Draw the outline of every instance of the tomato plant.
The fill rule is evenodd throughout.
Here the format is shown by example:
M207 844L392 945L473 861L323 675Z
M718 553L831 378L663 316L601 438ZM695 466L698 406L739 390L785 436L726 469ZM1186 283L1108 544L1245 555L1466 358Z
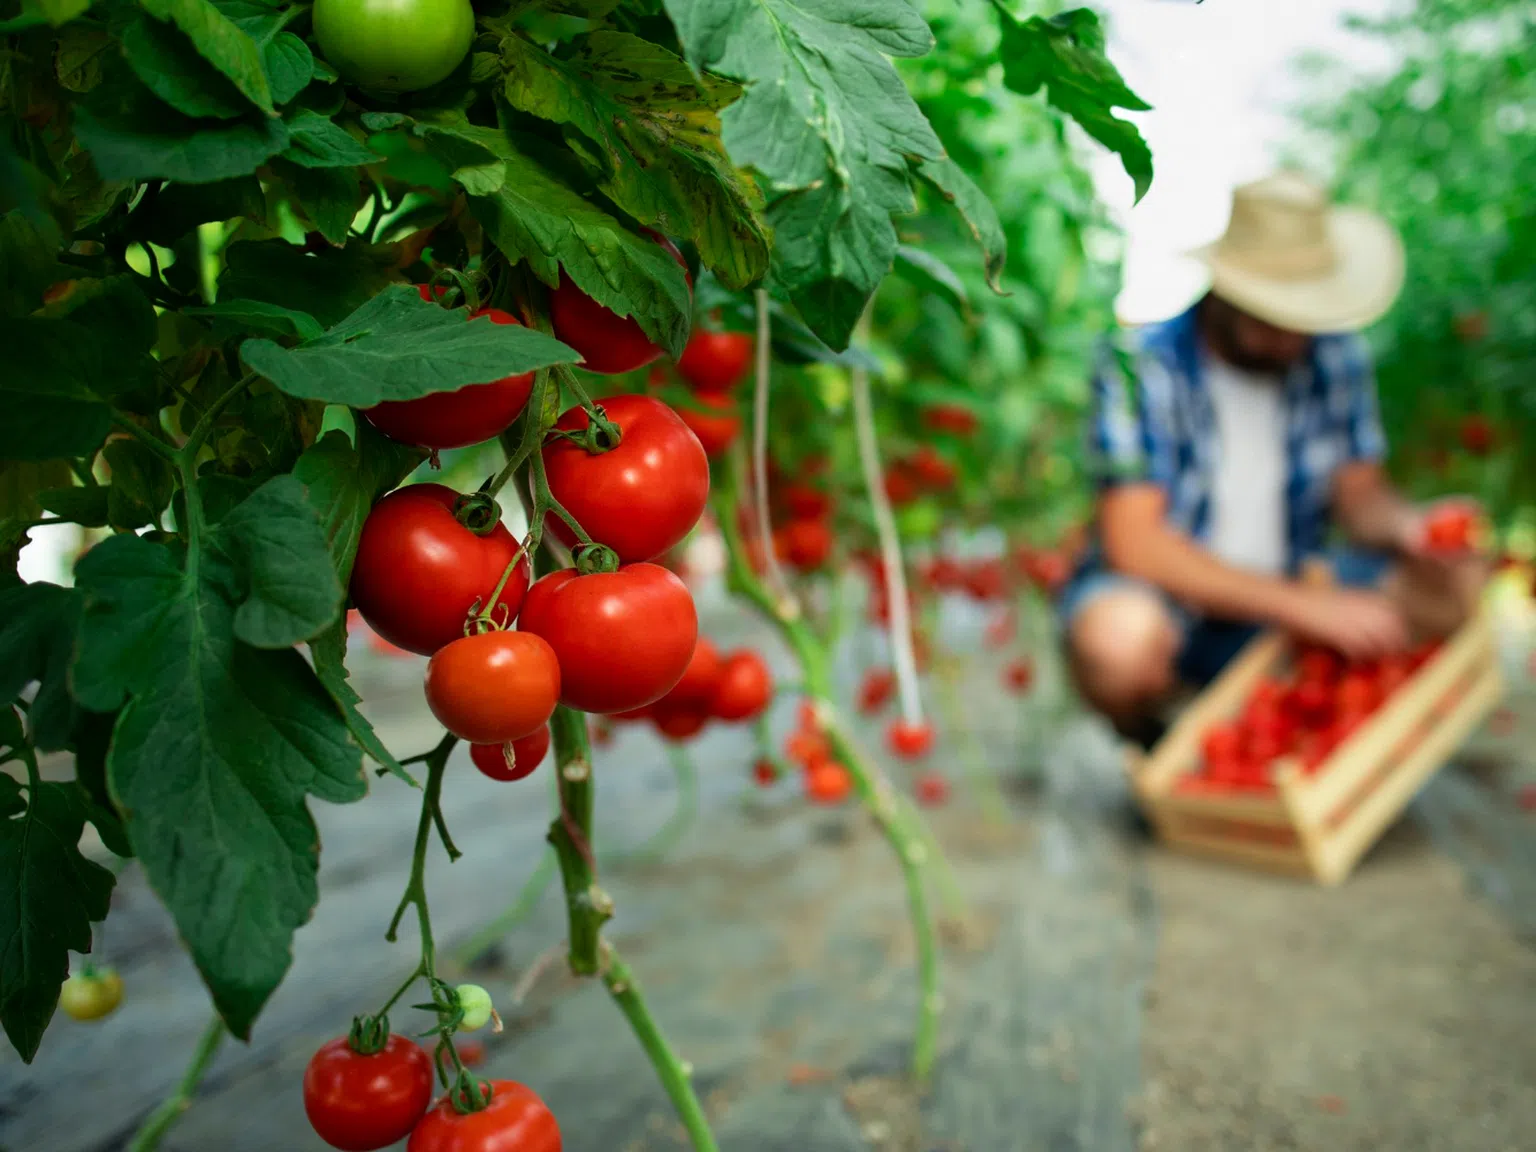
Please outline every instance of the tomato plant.
M390 1033L374 1046L362 1042L356 1029L352 1037L341 1037L324 1044L310 1060L303 1076L304 1109L311 1125L324 1142L344 1152L373 1152L405 1138L425 1114L433 1098L433 1072L430 1058L418 1044L406 1037Z

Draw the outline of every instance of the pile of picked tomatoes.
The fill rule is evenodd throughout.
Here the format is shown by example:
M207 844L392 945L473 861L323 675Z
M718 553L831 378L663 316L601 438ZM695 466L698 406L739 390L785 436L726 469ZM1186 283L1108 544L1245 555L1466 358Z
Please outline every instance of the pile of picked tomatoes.
M1273 788L1275 764L1286 759L1294 760L1305 774L1315 774L1336 749L1437 652L1441 642L1430 640L1407 653L1365 663L1348 663L1336 652L1317 646L1299 647L1290 675L1261 680L1234 719L1208 729L1203 736L1200 769L1181 779L1179 786L1185 791L1210 789L1265 790Z

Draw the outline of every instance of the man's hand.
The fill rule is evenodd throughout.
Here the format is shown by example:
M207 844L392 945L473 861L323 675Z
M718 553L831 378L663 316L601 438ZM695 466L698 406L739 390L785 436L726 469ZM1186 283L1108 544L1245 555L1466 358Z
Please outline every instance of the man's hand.
M1406 650L1409 645L1409 626L1396 604L1383 592L1326 586L1294 585L1278 618L1280 624L1303 638L1335 649L1351 660L1368 660Z
M1483 519L1482 507L1475 499L1462 496L1452 496L1420 506L1404 506L1394 525L1393 542L1398 551L1413 560L1448 565L1462 563L1480 552L1477 530Z

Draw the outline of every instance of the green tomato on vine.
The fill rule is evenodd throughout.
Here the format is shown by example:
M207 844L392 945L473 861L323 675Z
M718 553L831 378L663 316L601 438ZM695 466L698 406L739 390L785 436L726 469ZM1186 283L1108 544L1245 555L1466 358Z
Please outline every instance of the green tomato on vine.
M455 988L457 1003L462 1015L458 1028L459 1031L476 1031L490 1022L494 1014L493 1000L487 990L476 984L464 983Z
M118 1008L123 996L123 982L119 974L110 969L88 968L84 971L70 976L60 989L60 1006L67 1015L78 1021L94 1021L108 1016Z
M315 37L326 60L348 81L364 89L406 93L427 88L447 78L467 55L474 36L475 16L469 0L315 0L312 19Z

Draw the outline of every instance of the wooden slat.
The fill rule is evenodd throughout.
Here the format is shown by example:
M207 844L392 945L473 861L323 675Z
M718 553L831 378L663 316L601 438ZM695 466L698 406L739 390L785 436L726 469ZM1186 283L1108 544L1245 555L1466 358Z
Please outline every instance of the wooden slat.
M1321 825L1378 770L1384 758L1391 754L1401 740L1421 724L1431 709L1462 679L1473 672L1475 664L1492 660L1491 627L1485 611L1469 621L1415 677L1397 691L1382 708L1343 743L1312 778L1294 785L1292 803L1296 812L1309 824Z
M1217 795L1194 795L1170 792L1157 797L1156 804L1170 817L1184 816L1226 818L1262 825L1287 826L1291 824L1290 816L1276 794L1268 793Z
M1267 632L1251 641L1212 686L1188 708L1160 742L1142 772L1148 794L1165 793L1177 778L1192 768L1202 734L1212 725L1236 711L1259 681L1277 665L1287 652L1289 641L1282 633Z
M1497 705L1505 689L1498 665L1490 666L1452 712L1427 729L1421 742L1401 760L1392 774L1360 802L1359 806L1323 841L1317 876L1325 884L1338 884L1391 821L1407 806L1422 785Z
M1312 872L1307 862L1298 849L1260 845L1244 841L1174 832L1165 839L1171 848L1202 856L1245 864L1270 871L1298 877L1310 877Z

